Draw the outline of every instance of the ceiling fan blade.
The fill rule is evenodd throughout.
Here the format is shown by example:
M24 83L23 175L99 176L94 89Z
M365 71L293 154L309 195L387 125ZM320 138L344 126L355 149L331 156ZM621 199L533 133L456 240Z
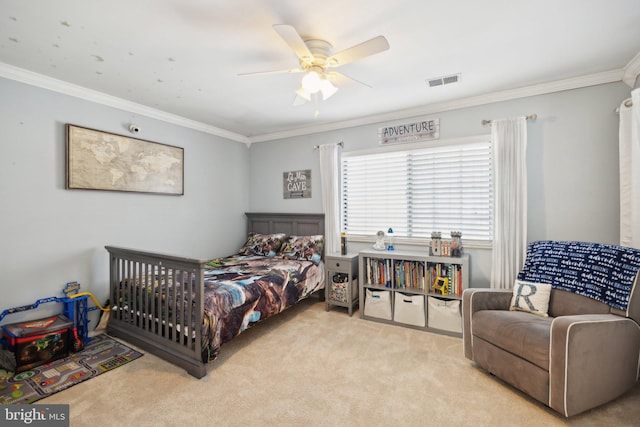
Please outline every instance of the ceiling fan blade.
M299 59L306 63L311 63L313 56L302 38L293 26L284 24L274 24L273 28L294 52L295 52Z
M240 76L261 75L277 74L292 73L297 73L304 72L305 70L298 68L293 68L291 69L277 70L267 71L255 72L243 73L239 73L236 75Z
M353 78L342 73L334 71L332 71L325 74L338 86L343 86L346 82L351 81L367 87L372 88L370 85L359 80Z
M389 44L384 36L379 36L339 52L330 57L327 62L328 66L332 66L334 67L343 65L350 62L385 51L389 49Z

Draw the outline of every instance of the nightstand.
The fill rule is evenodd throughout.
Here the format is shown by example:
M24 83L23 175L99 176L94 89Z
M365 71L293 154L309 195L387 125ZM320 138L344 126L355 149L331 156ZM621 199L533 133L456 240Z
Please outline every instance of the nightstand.
M325 255L326 278L325 285L325 299L327 312L333 306L348 307L349 316L352 316L354 306L358 305L358 253L349 253L345 255L335 254Z

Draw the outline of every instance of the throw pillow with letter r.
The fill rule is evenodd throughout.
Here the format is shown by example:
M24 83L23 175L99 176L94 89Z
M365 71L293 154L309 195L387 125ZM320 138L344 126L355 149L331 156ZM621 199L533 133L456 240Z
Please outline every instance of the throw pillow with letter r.
M516 280L514 285L512 298L510 308L510 310L523 311L530 312L541 316L548 317L548 309L550 297L550 294L552 286L549 284L527 282L520 280Z

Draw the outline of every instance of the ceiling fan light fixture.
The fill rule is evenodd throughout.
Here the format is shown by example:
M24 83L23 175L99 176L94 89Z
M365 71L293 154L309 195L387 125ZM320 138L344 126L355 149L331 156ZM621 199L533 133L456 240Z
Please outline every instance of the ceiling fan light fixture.
M327 78L323 78L320 83L320 90L322 94L323 100L326 100L333 95L338 91L338 88L330 82Z
M311 101L311 95L308 91L303 88L305 87L300 87L296 92L297 96L307 101Z
M306 73L301 82L302 88L311 94L316 93L321 89L321 78L318 72L311 70Z

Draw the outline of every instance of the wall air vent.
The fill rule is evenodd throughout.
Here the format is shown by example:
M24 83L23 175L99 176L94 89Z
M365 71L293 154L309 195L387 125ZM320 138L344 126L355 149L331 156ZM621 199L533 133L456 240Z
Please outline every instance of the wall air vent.
M429 87L434 87L459 82L461 78L461 73L445 76L430 79L426 80Z

